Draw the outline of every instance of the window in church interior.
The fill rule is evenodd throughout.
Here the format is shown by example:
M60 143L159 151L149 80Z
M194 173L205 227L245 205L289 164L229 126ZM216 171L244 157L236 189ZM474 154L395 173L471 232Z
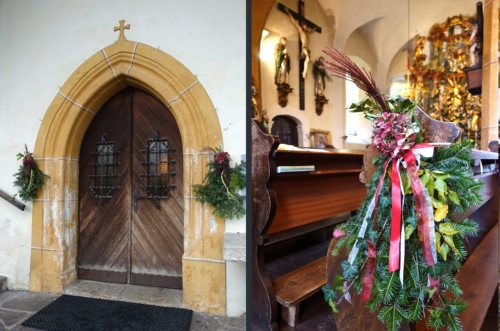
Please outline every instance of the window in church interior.
M169 153L174 151L169 145L168 140L160 137L159 132L157 132L155 138L148 140L146 152L147 152L147 160L144 164L146 167L147 172L143 174L146 178L147 185L146 190L149 198L157 199L168 198L170 190L175 188L176 186L171 183L171 178L175 176L175 171L170 171L170 165L176 162L169 157Z
M119 163L114 156L118 154L114 147L113 143L107 141L106 134L103 134L95 149L92 153L95 159L88 166L92 168L89 175L90 190L95 198L101 201L101 203L111 198L113 192L117 187L114 185Z
M370 122L364 118L362 114L358 113L352 113L346 110L346 125L345 127L346 143L359 144L369 144L371 135L371 129ZM345 103L346 101L345 109L353 103L356 103L362 100L366 97L362 91L350 80L346 80L345 87Z
M273 120L273 124L270 132L274 135L279 136L281 143L298 146L298 135L297 124L294 120L289 117L285 116L276 116Z
M408 92L408 83L405 79L404 77L395 77L392 81L390 88L390 96L394 97L399 96L403 96L403 97L407 96Z

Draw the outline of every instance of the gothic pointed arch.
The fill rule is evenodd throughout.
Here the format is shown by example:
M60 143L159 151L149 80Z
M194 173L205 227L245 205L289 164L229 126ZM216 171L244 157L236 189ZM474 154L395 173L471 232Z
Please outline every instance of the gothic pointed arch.
M127 86L132 86L152 94L170 109L178 125L183 143L184 187L184 221L183 290L184 304L196 310L220 314L225 312L226 293L225 266L223 255L224 220L214 217L210 208L195 201L192 194L192 186L201 183L207 170L208 157L206 147L217 147L222 145L222 135L217 113L206 91L196 76L177 60L162 51L141 43L119 38L117 42L95 53L75 70L60 89L45 114L37 136L34 154L41 167L49 177L42 191L33 204L30 290L62 293L65 287L76 279L76 267L78 216L78 158L83 137L94 116L108 99Z

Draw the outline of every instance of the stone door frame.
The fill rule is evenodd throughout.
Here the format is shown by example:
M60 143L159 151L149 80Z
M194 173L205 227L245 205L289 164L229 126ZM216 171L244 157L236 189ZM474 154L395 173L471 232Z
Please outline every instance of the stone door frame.
M223 248L225 221L214 216L211 208L194 200L192 190L193 185L201 184L207 171L208 153L205 147L219 147L222 143L222 134L217 114L209 96L195 75L174 58L159 50L144 44L120 38L117 42L97 52L76 69L67 80L51 103L44 117L36 139L34 154L41 169L49 176L44 187L33 203L30 290L60 293L77 278L76 268L78 225L78 160L82 141L86 130L97 112L108 99L126 86L133 86L154 95L172 111L180 130L183 144L184 172L184 244L183 267L183 299L186 306L195 310L218 314L225 314L226 296L225 262L223 256Z

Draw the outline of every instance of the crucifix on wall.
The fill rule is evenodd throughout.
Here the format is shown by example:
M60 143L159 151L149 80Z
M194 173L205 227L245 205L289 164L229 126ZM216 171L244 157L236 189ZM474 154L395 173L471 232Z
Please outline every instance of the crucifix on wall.
M305 110L305 80L307 76L307 72L310 59L309 38L309 34L315 31L321 34L321 27L305 18L305 11L304 9L305 5L303 0L298 0L298 13L280 3L277 5L279 10L288 15L292 23L296 28L299 34L299 52L300 56L299 67L299 95L300 99L299 106L301 110Z

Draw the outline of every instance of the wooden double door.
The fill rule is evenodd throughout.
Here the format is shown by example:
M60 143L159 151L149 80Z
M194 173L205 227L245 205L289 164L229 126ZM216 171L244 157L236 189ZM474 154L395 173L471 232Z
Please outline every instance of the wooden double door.
M179 129L171 112L157 99L139 89L127 88L110 99L97 114L86 133L80 153L79 197L78 278L118 283L125 283L175 288L182 288L183 222L183 160L182 143Z

